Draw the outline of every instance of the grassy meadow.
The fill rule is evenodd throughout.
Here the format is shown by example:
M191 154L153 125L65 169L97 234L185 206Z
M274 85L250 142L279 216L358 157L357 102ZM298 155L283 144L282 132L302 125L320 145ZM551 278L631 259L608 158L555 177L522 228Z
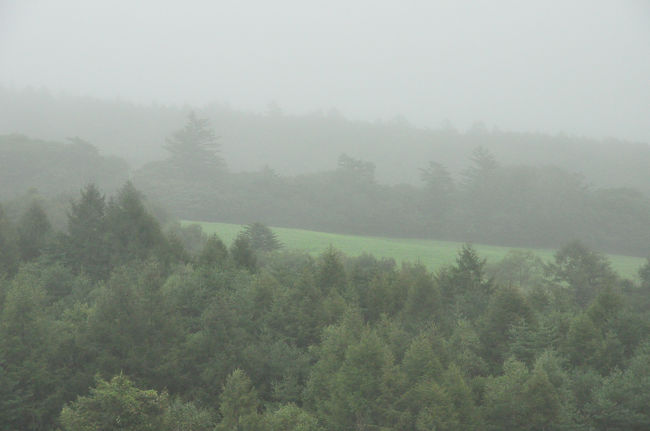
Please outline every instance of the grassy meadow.
M371 237L320 232L298 229L272 227L278 238L287 248L305 251L313 255L318 255L331 245L335 248L348 255L355 256L365 253L369 253L379 257L388 257L393 258L398 262L419 262L433 270L453 263L463 243L457 242L402 238ZM612 266L622 277L638 280L638 270L646 260L644 258L607 254ZM216 234L227 244L231 244L243 226L235 224L207 222L183 221L183 225L197 224L201 226L204 232L208 234ZM494 263L500 261L513 248L478 244L473 245L481 256L487 258L488 263ZM545 261L553 260L554 249L525 249L532 251Z

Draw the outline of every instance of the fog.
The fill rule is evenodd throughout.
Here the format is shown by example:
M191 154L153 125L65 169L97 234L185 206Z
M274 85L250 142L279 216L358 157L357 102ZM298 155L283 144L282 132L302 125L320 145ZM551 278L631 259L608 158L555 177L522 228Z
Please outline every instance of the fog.
M262 112L273 102L286 113L302 114L334 108L351 119L369 120L403 117L416 126L436 128L445 121L464 131L477 121L506 130L569 134L599 138L608 137L650 142L650 91L650 3L643 1L610 1L534 2L381 1L273 2L227 1L214 2L126 1L96 2L64 1L0 1L0 85L12 89L45 87L56 94L87 95L145 103L205 105L212 102L225 103L238 109Z

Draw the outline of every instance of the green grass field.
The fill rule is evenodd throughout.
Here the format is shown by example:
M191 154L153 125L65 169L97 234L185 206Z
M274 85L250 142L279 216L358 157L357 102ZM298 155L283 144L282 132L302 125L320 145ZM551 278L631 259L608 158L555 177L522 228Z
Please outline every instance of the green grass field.
M432 270L454 263L462 244L458 242L400 238L371 237L328 233L296 229L271 227L281 242L290 249L302 250L314 255L318 255L331 245L335 248L348 255L355 256L365 253L369 253L379 257L392 257L398 262L406 261L422 263ZM204 232L208 234L216 234L227 244L231 244L243 226L234 224L204 222L182 221L183 225L197 224L201 226ZM646 260L641 258L618 255L607 255L614 269L623 277L638 280L638 270ZM473 245L481 256L487 258L488 263L494 263L500 261L512 248L477 244ZM554 249L526 249L532 251L545 261L550 261L553 257Z

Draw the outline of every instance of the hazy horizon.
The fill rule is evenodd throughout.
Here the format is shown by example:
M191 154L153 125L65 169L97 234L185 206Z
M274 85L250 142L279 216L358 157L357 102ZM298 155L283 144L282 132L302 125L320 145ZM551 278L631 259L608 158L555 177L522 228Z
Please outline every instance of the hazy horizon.
M274 102L287 114L298 115L334 108L351 120L389 120L401 115L417 127L437 128L445 121L463 131L479 120L487 126L520 132L565 133L573 135L650 142L650 84L650 3L632 0L619 2L593 1L523 3L512 1L486 2L319 2L282 1L271 4L252 2L123 2L98 3L65 0L57 2L0 1L0 85L10 88L43 87L54 93L126 100L141 104L152 103L201 106L215 101L241 110L261 112Z

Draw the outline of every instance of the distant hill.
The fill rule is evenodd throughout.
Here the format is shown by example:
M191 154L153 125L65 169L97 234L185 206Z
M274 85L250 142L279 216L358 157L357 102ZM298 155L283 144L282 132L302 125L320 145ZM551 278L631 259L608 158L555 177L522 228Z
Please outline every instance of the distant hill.
M125 161L116 157L106 157L101 155L95 147L75 138L68 144L32 139L22 135L0 135L0 199L10 199L31 189L36 189L44 195L56 195L68 192L76 192L85 185L92 182L110 192L116 189L128 179L129 167Z
M456 176L465 167L473 149L479 146L487 147L503 164L552 165L583 175L587 183L600 187L632 187L650 195L650 145L611 139L601 140L579 137L498 131L478 126L463 134L451 128L432 130L413 127L405 121L373 122L350 121L335 112L298 116L283 115L278 109L263 114L242 112L223 106L213 105L197 109L199 114L210 119L220 140L222 155L232 171L252 171L268 165L282 175L293 175L333 169L341 152L374 163L378 182L393 184L402 183L418 184L420 172L431 161L442 163ZM182 126L190 107L147 106L118 101L51 95L44 91L13 91L0 88L0 134L19 133L47 140L62 140L71 136L78 136L97 146L103 154L119 155L135 166L167 157L162 146L170 133Z

